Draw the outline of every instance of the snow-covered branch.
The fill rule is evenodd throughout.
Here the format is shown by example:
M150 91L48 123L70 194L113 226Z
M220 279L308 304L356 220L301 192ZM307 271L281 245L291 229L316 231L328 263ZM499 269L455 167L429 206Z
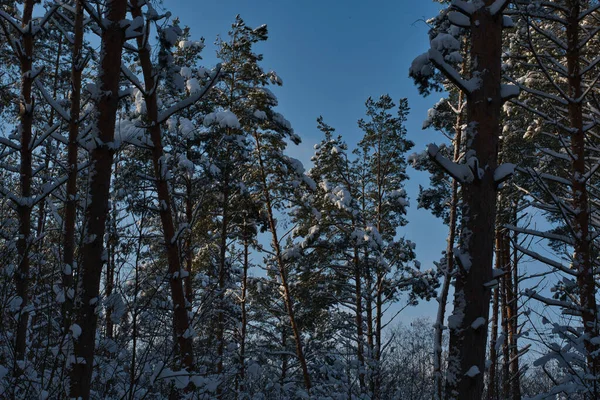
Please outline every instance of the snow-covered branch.
M33 150L43 143L46 139L49 136L53 135L56 131L62 124L62 122L58 121L60 122L56 122L53 126L47 128L35 141L31 143L30 148L31 146L31 150Z
M514 173L516 165L511 163L504 163L496 168L494 172L494 180L497 186L499 185L512 177Z
M441 52L435 49L430 49L427 54L429 59L444 75L448 79L462 91L468 95L479 88L481 82L480 78L474 77L467 81L462 78L458 71L457 71L445 61Z
M559 270L573 276L577 276L578 275L576 271L564 266L560 263L554 260L548 258L536 252L522 246L517 243L514 244L516 250L534 259L543 263Z
M156 122L158 124L165 122L168 118L177 113L192 105L201 99L210 89L218 80L220 75L221 69L221 64L217 64L215 69L207 84L200 90L191 95L187 98L172 106L168 109L160 113Z
M453 11L453 12L448 12L447 17L451 24L455 25L456 26L466 28L470 28L471 24L470 18L466 15L460 12Z
M475 12L475 8L474 4L461 0L452 0L451 6L458 11L466 16L471 17L474 12Z
M48 22L57 10L58 10L59 6L60 5L56 4L51 7L41 19L34 32L31 32L34 36L38 34L39 34L39 32L43 31L43 28Z
M574 311L580 313L583 309L579 305L571 303L564 301L548 298L539 294L533 290L528 289L524 291L525 295L529 297L537 300L549 306L557 306Z
M469 183L473 182L474 178L473 172L469 166L462 164L458 164L448 159L442 155L439 151L439 147L434 144L429 144L427 148L427 152L430 158L443 169L451 176L459 182L463 184Z
M4 19L7 22L18 32L22 35L23 33L23 29L22 31L21 27L18 22L5 12L1 10L0 11L0 18Z
M517 98L518 97L520 93L520 89L517 85L511 84L505 84L501 85L501 97L502 101L507 101L513 98Z
M12 141L4 137L0 137L0 144L8 147L18 151L21 147L19 144Z
M493 4L488 7L490 14L494 16L502 13L510 3L510 0L496 0Z
M575 243L574 239L568 236L556 234L551 232L546 232L540 231L519 227L512 225L508 224L504 227L512 231L524 234L531 235L542 238L550 240L557 240L569 245L573 245Z
M39 80L35 80L35 84L38 89L46 101L54 111L56 111L63 120L70 123L70 115L68 111L61 107L58 103L48 92L43 85Z
M121 71L126 79L131 83L145 96L147 95L145 90L144 87L140 81L127 66L123 63L121 65Z

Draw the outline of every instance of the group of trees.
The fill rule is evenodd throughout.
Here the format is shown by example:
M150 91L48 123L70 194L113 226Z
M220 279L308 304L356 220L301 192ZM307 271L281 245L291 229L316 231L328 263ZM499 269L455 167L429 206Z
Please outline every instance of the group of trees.
M74 0L64 1L8 0L0 4L0 106L0 398L160 399L164 398L271 399L443 399L600 398L600 335L597 316L598 214L598 140L600 57L600 3L589 0L447 0L439 15L429 21L431 48L413 61L409 73L423 94L442 90L446 96L430 110L424 125L442 132L449 141L407 158L413 146L404 127L409 110L406 98L395 102L389 95L367 99L365 115L357 124L363 136L351 147L319 116L316 127L322 134L308 171L285 150L301 140L277 109L277 99L269 87L283 85L277 73L264 70L256 45L268 39L267 26L249 27L238 15L227 37L217 39L219 64L210 70L201 64L204 44L157 2L146 0ZM417 202L448 225L448 244L435 268L423 269L415 258L415 244L404 238L408 200L404 187L408 165L431 172L431 187L421 189ZM434 297L439 305L436 321L394 327L397 315L405 308ZM454 297L452 311L445 310L450 296Z
M406 154L414 144L406 138L405 122L409 109L405 98L395 104L389 95L367 100L365 117L357 123L364 136L353 151L320 117L317 124L324 138L315 148L314 167L307 172L299 161L286 155L286 146L300 141L287 120L276 111L277 99L268 87L283 84L275 72L263 70L255 45L268 39L267 26L249 27L238 15L227 37L217 39L219 64L211 70L201 66L203 43L156 3L145 0L102 1L86 0L40 2L26 0L3 2L0 6L0 256L2 267L0 278L0 398L162 399L169 398L269 399L292 398L396 398L404 387L389 382L398 369L388 327L403 308L434 296L438 277L434 270L421 270L411 242L401 237L408 205L404 184L408 178Z
M447 327L450 335L446 376L437 373L436 398L463 399L520 399L525 395L538 398L600 399L598 360L597 279L598 253L597 140L600 4L595 1L566 0L546 1L455 1L451 1L431 23L429 50L414 61L409 72L423 94L442 89L449 94L430 110L425 126L438 129L451 139L449 145L429 147L427 153L413 159L416 168L432 171L431 187L420 191L419 203L449 224L448 250L439 266L445 277L438 300L440 308L435 326L439 334ZM530 368L538 368L540 385L535 393L523 388ZM444 315L449 286L446 281L454 282L454 307L445 327ZM436 373L440 364L441 348L436 348ZM527 261L534 261L535 268L524 269ZM522 362L527 352L530 363Z

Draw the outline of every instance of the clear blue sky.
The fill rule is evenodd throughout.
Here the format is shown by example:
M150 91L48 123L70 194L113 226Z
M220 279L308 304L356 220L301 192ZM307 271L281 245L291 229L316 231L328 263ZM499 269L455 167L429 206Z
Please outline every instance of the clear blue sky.
M409 138L416 143L415 150L422 151L427 143L443 141L442 134L420 130L427 111L441 96L435 94L425 99L420 96L408 76L408 68L413 59L428 48L427 27L422 20L436 15L439 5L427 0L316 1L264 0L165 0L164 7L180 18L182 25L189 25L194 38L205 37L207 45L203 57L209 66L215 63L213 43L218 34L225 36L238 13L251 28L266 23L269 29L269 40L256 49L264 55L263 67L277 72L283 80L283 87L274 90L280 101L279 110L289 120L304 142L299 147L289 147L288 153L308 164L314 145L321 139L315 120L320 114L351 145L360 139L361 133L355 122L364 115L364 103L368 96L376 97L388 92L395 100L407 96L411 109L407 125ZM398 233L417 243L418 258L424 269L433 267L432 261L439 259L444 248L447 229L427 211L417 210L416 205L419 184L426 186L428 182L427 174L410 170L411 180L406 188L411 200L408 226ZM403 311L403 320L426 314L435 320L436 302Z

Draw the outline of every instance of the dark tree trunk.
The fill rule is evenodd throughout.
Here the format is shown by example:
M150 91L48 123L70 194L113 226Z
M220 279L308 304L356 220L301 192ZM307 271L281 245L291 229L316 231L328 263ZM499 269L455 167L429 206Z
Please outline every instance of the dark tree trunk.
M19 263L18 269L15 274L16 294L21 300L17 322L17 329L15 337L15 359L13 375L17 377L24 373L18 363L25 360L29 314L28 310L29 300L30 262L31 231L32 197L31 185L32 175L32 151L31 147L34 105L34 99L32 95L32 87L34 79L33 72L33 31L27 27L31 24L34 5L34 0L26 0L23 9L22 25L24 32L22 38L22 53L19 58L22 78L21 83L21 101L19 108L20 154L20 196L21 200L17 206L17 211L19 223L19 234L17 242L17 248Z
M569 12L566 29L567 39L567 60L569 91L570 101L568 106L570 126L574 131L571 135L571 150L572 158L571 173L571 180L573 203L572 208L576 211L573 224L575 242L573 257L573 268L578 272L577 281L579 289L583 327L585 334L584 342L587 354L587 373L593 375L592 389L589 398L600 398L600 388L597 382L598 364L598 345L592 343L591 339L598 336L598 329L596 319L595 283L591 255L591 246L589 222L590 218L588 199L587 181L581 178L586 175L585 135L583 119L584 111L582 102L577 100L583 96L582 77L580 61L583 56L579 43L580 37L580 25L581 1L575 0L568 1Z
M90 396L92 374L94 365L95 339L97 327L97 318L96 307L100 305L99 288L104 261L104 242L105 226L108 213L109 194L114 151L111 145L114 140L115 125L119 99L119 89L121 54L126 35L120 23L126 17L127 1L111 1L106 4L105 23L101 38L101 54L99 80L99 89L103 96L97 101L97 144L91 151L90 182L89 194L90 200L86 210L86 230L82 251L83 261L78 284L76 319L81 334L74 342L74 356L76 361L73 365L70 374L70 397L87 400Z
M497 166L500 114L503 101L501 94L502 13L492 14L488 8L494 1L486 0L471 15L471 43L470 58L474 60L472 77L478 75L481 80L479 86L467 95L467 151L472 149L481 169L474 171L475 181L463 185L462 229L458 253L454 305L454 313L451 318L448 372L446 382L446 396L451 399L470 400L480 400L483 394L491 288L494 232L496 209L496 185L494 181L494 172ZM474 329L471 325L482 317L484 325Z
M71 323L71 315L73 307L73 294L75 289L73 285L73 271L74 265L77 200L78 144L77 140L80 126L79 120L80 116L83 61L82 53L83 41L83 13L82 0L77 0L75 12L74 39L72 58L71 81L70 116L67 155L67 162L68 166L66 187L64 219L63 254L62 283L65 300L63 304L63 328L66 333Z
M173 322L174 342L181 367L190 371L194 370L194 364L192 336L188 334L190 325L186 300L183 287L182 272L182 267L172 208L172 204L166 173L166 169L161 128L158 122L158 102L155 85L157 84L151 57L149 45L142 36L137 36L138 54L143 73L145 90L144 97L146 103L147 113L146 118L150 122L149 131L152 144L152 158L158 201L161 206L159 212L168 266L170 291L173 304ZM134 0L131 10L133 18L142 16L140 0Z

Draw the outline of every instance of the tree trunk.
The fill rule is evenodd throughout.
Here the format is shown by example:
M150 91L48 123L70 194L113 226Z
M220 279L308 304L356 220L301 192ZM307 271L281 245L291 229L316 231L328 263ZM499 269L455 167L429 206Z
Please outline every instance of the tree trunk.
M218 291L219 299L217 323L217 367L216 371L218 375L223 373L223 363L225 343L225 296L227 268L226 262L227 252L227 237L229 226L229 200L230 192L228 174L229 173L225 172L225 178L223 184L223 209L220 245L219 261L218 282ZM221 393L219 387L219 399Z
M186 183L186 216L189 232L186 242L185 249L186 269L187 275L184 279L185 296L190 308L192 307L194 298L193 293L193 285L192 287L193 279L192 269L193 261L193 233L192 229L193 217L193 208L192 197L193 193L191 176ZM188 159L190 158L190 154L188 154Z
M94 360L97 319L96 307L100 305L99 298L99 288L104 260L104 237L106 220L109 210L108 205L114 150L111 145L114 140L115 124L119 98L119 85L122 48L125 40L124 30L121 26L121 21L126 17L127 1L112 1L107 3L101 41L101 55L99 77L99 89L102 96L97 103L97 145L91 150L90 184L89 192L90 200L86 210L86 230L84 243L82 247L83 261L78 285L77 324L81 334L74 342L74 361L70 374L70 397L89 400Z
M459 204L458 183L457 179L452 179L452 187L449 218L449 229L447 241L446 256L446 271L444 271L444 279L438 300L439 304L435 327L434 348L434 374L435 380L436 400L443 400L442 359L442 348L445 314L449 291L454 269L454 260L453 251L456 238L457 213ZM455 128L454 148L453 161L458 162L460 155L460 150L462 145L463 105L463 93L459 92L456 123ZM466 63L464 61L462 71L466 72Z
M486 0L471 14L471 44L470 59L478 61L473 63L473 76L480 76L480 84L467 94L467 150L472 150L480 168L474 171L475 181L463 185L462 229L458 253L454 305L454 312L449 323L450 331L449 361L446 383L446 396L451 399L470 400L481 400L483 391L491 288L487 284L492 280L492 268L496 206L496 185L494 181L494 172L497 166L500 112L503 101L501 95L502 13L492 14L487 6L492 4L493 0ZM484 325L476 329L471 325L482 317Z
M509 399L510 393L510 345L508 336L509 334L509 320L508 289L511 279L509 262L510 260L507 256L507 243L504 229L500 229L500 253L502 269L505 273L501 280L501 311L502 318L501 322L503 339L502 348L503 357L502 362L502 399Z
M568 106L570 126L574 131L571 135L572 172L571 177L574 216L573 227L575 240L572 266L578 272L577 281L579 289L583 327L585 335L584 341L586 352L588 374L594 376L590 398L600 398L600 389L597 382L598 364L598 346L590 340L598 336L598 329L596 319L595 285L591 255L590 229L589 224L590 217L588 201L587 181L581 177L586 175L585 134L583 126L583 104L579 99L583 96L582 77L580 62L582 56L579 41L581 2L577 0L570 0L568 4L569 8L566 31L567 37L567 60L569 91L570 101Z
M361 393L364 389L365 383L365 368L364 345L364 339L362 307L361 267L358 247L354 246L354 266L355 278L356 314L357 336L357 356L359 363L359 381Z
M510 323L511 367L510 367L512 378L512 400L521 400L520 376L519 361L518 334L518 311L519 313L518 304L518 253L516 249L513 249L512 256L513 256L511 268L512 274L511 279L512 283L511 287L512 295L512 299L510 303L512 318L511 316ZM513 243L518 243L518 234L515 230L513 233ZM513 220L517 221L517 208L515 204Z
M244 220L244 235L243 240L244 250L242 283L241 306L241 323L240 346L240 360L239 381L240 383L238 393L244 392L245 388L245 378L246 370L245 366L246 358L246 351L247 319L247 311L246 307L249 261L249 241L248 228Z
M67 164L68 164L65 201L64 221L63 252L62 285L65 300L62 307L63 317L63 328L66 334L71 323L71 316L74 297L73 277L75 246L75 236L77 203L78 145L79 124L81 101L81 94L83 63L82 51L83 43L83 13L82 0L77 0L75 13L74 38L72 58L70 112L69 131L67 153Z
M267 181L266 171L262 157L260 139L256 133L255 138L258 154L258 159L265 203L269 227L272 237L272 244L275 254L276 260L279 270L284 300L296 346L296 354L301 367L304 383L306 390L310 395L311 382L306 360L304 354L299 327L298 327L294 311L293 302L287 279L287 272L280 246L271 198L270 190Z
M19 309L15 339L15 360L13 374L16 378L24 372L18 362L25 360L29 313L28 309L29 303L30 260L29 253L32 239L31 234L32 194L31 190L32 170L32 151L31 147L34 106L34 99L32 95L32 87L34 79L33 72L33 34L31 24L34 5L34 0L26 0L24 4L22 22L23 33L22 38L22 53L19 58L21 73L21 102L19 108L20 158L20 201L17 207L17 211L19 223L19 234L17 242L17 248L19 263L18 269L15 274L16 293L21 302Z
M490 366L488 376L489 376L487 398L489 400L494 400L498 398L497 385L497 352L496 348L498 333L498 323L499 301L499 289L497 286L494 290L493 297L491 329L490 352Z
M139 51L138 55L144 79L144 86L145 90L144 97L146 103L147 113L146 118L150 123L149 130L152 143L152 158L158 201L161 206L159 212L167 258L171 296L173 303L173 322L174 340L181 367L190 371L194 370L194 363L192 335L189 334L190 323L188 313L188 309L182 283L182 267L172 208L172 204L166 172L167 170L165 154L163 148L161 127L156 122L158 118L158 101L156 91L155 73L151 59L149 44L142 35L136 38ZM140 0L134 0L131 10L133 18L142 16L141 4Z

